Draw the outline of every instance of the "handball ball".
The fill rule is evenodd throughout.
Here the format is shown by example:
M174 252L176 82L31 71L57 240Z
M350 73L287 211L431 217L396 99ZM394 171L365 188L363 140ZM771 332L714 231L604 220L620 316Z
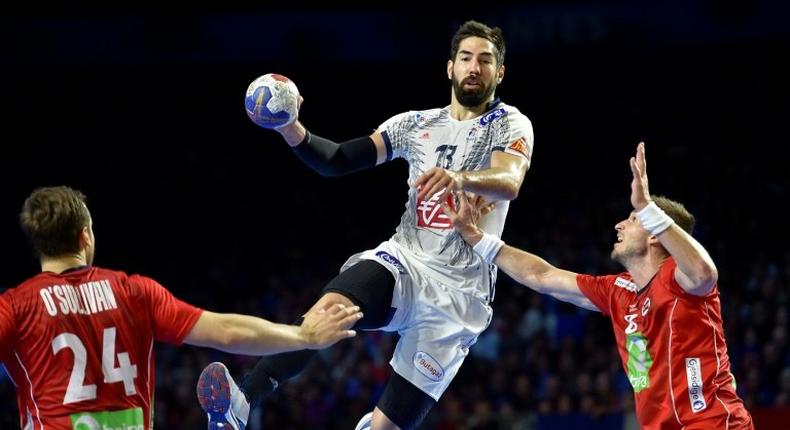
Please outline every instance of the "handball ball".
M272 129L279 128L291 124L298 116L297 104L299 95L296 85L288 78L278 74L270 73L259 77L250 84L246 92L245 103L246 112L252 121L263 128Z

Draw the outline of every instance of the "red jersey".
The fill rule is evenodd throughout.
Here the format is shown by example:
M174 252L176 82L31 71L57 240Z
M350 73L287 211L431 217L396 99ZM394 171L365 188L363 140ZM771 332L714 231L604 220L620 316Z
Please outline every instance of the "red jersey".
M643 429L753 429L751 418L736 392L724 337L718 289L717 285L704 297L687 294L676 281L674 275L676 264L674 258L668 258L647 286L640 291L628 273L604 276L577 275L577 284L584 295L604 314L610 317L623 366L635 393L636 415Z
M42 272L0 296L0 359L16 387L21 427L25 429L72 429L82 424L81 428L152 429L151 411L154 401L154 340L180 344L198 320L202 310L178 300L156 281L146 277L93 267L86 267L60 274Z

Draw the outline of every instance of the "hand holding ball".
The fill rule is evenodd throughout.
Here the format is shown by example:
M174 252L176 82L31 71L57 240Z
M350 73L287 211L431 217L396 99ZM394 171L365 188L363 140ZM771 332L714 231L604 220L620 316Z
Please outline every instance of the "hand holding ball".
M288 78L278 74L270 73L259 77L250 84L247 90L245 100L245 106L247 114L254 123L264 128L271 129L276 129L290 124L298 118L298 103L299 93L295 84Z

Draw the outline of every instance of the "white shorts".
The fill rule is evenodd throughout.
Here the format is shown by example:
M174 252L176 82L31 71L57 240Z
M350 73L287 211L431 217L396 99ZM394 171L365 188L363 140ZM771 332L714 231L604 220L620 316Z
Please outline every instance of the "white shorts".
M492 309L482 295L474 295L437 280L440 276L431 276L436 269L425 265L411 253L390 240L373 249L352 256L341 268L341 272L362 260L374 260L390 270L396 280L393 292L392 306L395 311L389 323L378 330L399 332L400 336L390 364L397 373L437 401L450 384L477 338L488 326L492 317ZM489 271L480 269L480 291L488 291Z

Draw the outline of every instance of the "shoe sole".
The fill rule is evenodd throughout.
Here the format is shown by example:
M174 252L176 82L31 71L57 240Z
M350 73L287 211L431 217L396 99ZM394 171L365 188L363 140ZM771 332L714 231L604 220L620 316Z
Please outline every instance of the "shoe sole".
M208 415L208 430L224 430L237 429L237 426L227 420L226 415L230 407L231 399L230 385L227 378L226 373L227 369L223 364L214 362L210 364L202 371L197 384L197 396L201 407Z

